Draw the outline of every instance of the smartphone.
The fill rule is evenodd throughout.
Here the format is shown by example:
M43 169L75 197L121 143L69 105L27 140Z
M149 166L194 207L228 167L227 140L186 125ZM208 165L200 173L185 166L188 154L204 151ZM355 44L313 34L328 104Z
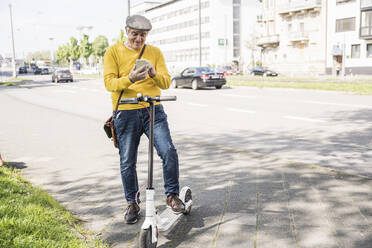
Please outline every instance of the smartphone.
M148 63L147 60L143 59L137 59L136 62L136 69L138 69L142 67Z

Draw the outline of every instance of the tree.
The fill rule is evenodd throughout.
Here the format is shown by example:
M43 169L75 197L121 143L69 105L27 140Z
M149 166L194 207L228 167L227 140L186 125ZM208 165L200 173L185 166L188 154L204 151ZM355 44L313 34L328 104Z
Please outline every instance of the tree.
M255 56L254 55L257 50L258 52L258 48L257 43L258 39L254 33L252 33L250 39L245 42L245 45L247 49L251 51L251 65L253 68L256 64L255 60Z
M101 35L97 37L96 38L92 45L93 53L98 60L101 61L106 51L109 44L108 45L108 40L105 36Z
M70 39L70 43L69 47L70 51L70 55L71 59L75 61L75 60L79 59L81 55L80 52L80 48L78 44L78 40L76 38L72 37Z
M85 34L83 35L83 39L80 40L80 50L81 56L85 58L86 62L86 64L88 64L88 60L92 53L93 52L92 47L92 43L89 42L89 36Z
M50 51L44 50L43 51L39 51L33 52L28 53L27 58L26 56L26 61L30 61L29 62L33 60L49 60L51 59L50 55Z
M125 37L124 32L121 28L119 36L117 38L113 39L113 42L118 43L125 42L127 39L127 37Z
M60 46L59 46L57 51L56 52L56 63L59 64L67 64L68 60L69 62L70 54L70 48L69 44L64 45Z

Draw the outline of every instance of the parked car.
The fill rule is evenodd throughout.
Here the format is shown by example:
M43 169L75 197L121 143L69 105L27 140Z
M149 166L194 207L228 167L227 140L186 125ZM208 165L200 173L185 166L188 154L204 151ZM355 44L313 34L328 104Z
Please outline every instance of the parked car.
M25 66L21 66L23 67L19 67L19 74L27 73L27 67Z
M73 77L71 71L67 69L57 69L59 70L55 70L52 74L52 82L58 83L59 82L64 81L69 82L67 81L73 82Z
M41 70L41 74L49 74L49 69L47 68L42 68Z
M36 67L33 68L33 73L36 74L41 74L42 70L40 69L42 68Z
M230 66L225 66L218 69L218 70L224 73L226 74L224 75L237 75L239 74L239 70L237 70L233 68Z
M251 75L256 76L256 75L267 76L278 76L278 73L275 72L271 70L264 68L260 66L255 66L257 67L252 68L251 73Z
M226 83L225 74L217 71L213 68L209 67L190 67L183 70L180 74L173 77L171 85L172 88L185 87L190 87L195 90L202 87L214 87L217 89L221 89Z

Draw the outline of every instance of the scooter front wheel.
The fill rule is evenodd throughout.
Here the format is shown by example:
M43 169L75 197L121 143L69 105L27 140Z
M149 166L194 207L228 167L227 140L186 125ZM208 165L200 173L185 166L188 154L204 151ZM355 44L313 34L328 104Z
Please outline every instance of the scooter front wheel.
M186 206L190 199L192 202L192 193L190 188L186 186L182 188L180 194L180 198ZM186 208L184 214L189 215L191 211L192 205L190 204L187 209Z
M152 243L152 230L151 226L147 229L141 229L139 237L139 248L156 248L158 242ZM156 235L157 236L158 236L157 232Z

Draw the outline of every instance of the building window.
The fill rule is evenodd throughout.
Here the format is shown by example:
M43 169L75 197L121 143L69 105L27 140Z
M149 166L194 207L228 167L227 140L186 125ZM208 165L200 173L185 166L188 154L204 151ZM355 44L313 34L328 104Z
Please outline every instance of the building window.
M361 36L368 36L372 35L372 11L363 11L361 17Z
M351 45L351 58L360 58L360 44L354 44L356 45Z
M233 34L239 34L240 32L239 33L240 29L240 23L238 22L233 22Z
M233 18L235 19L239 19L240 17L240 6L234 6L233 9Z
M237 48L233 50L233 56L237 58L240 56L240 50L241 49Z
M237 1L233 0L233 43L233 56L236 57L240 57L240 47L241 43L240 36L240 1Z
M367 56L368 58L372 58L372 44L367 44Z
M346 3L354 2L357 0L336 0L336 5L338 5Z
M340 32L355 31L355 17L350 18L340 19L336 20L336 32Z

